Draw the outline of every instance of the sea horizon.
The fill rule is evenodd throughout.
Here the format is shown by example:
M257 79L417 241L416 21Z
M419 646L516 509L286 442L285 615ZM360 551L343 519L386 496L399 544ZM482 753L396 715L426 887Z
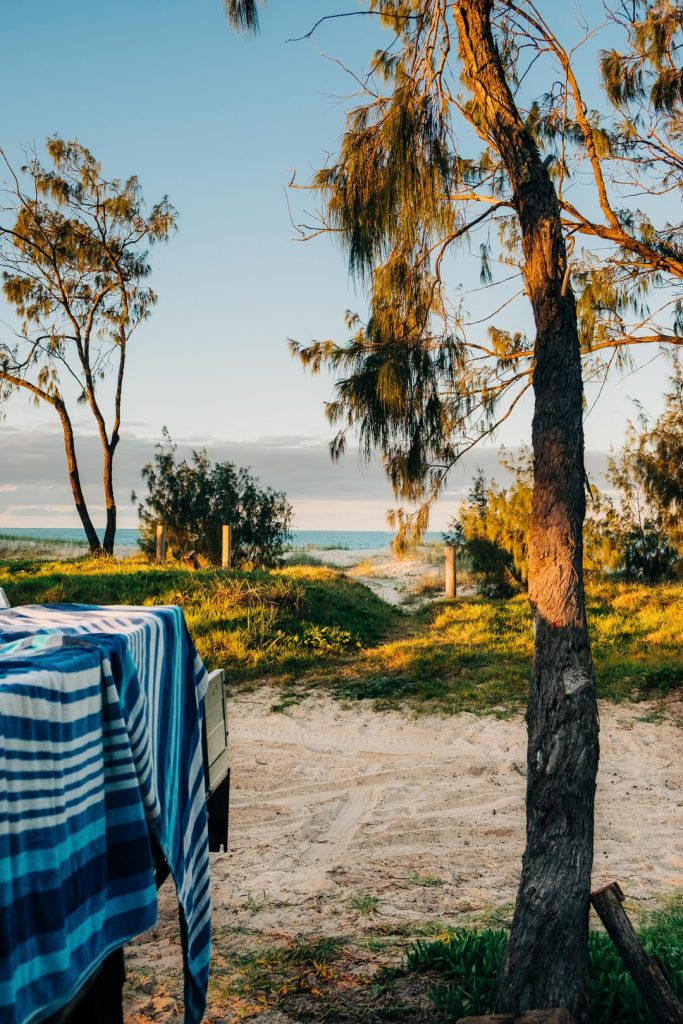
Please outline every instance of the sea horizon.
M304 549L365 551L382 548L388 548L395 536L395 532L388 530L324 530L292 530L286 549ZM87 540L84 531L78 527L6 527L0 524L0 535L19 538L33 538L43 541L59 541L87 545ZM121 528L117 530L115 547L118 552L137 550L140 534L138 528ZM442 533L438 531L429 531L425 536L425 541L438 541L442 539ZM102 536L102 531L98 531L98 535Z

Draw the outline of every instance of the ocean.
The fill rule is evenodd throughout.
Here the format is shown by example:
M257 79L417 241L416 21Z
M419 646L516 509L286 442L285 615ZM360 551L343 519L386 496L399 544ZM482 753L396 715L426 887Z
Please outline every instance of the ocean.
M363 551L388 548L395 534L389 531L299 530L293 530L290 546L296 549L307 549ZM0 535L72 542L86 544L85 534L78 528L27 528L5 527L0 524ZM133 553L137 549L138 529L122 528L117 531L116 540L116 549L119 554ZM429 532L424 539L438 541L442 539L441 533Z

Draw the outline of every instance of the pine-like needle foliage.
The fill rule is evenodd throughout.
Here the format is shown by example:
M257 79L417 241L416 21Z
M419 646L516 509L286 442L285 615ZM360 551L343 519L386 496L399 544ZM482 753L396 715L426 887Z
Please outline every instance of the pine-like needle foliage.
M19 391L53 407L61 420L74 500L93 551L101 549L80 486L68 398L75 385L78 403L89 409L102 447L104 492L107 520L103 548L110 553L113 549L116 520L112 465L121 430L122 400L129 341L137 327L150 316L157 299L147 280L150 274L149 246L166 240L175 228L175 211L165 196L147 211L137 177L109 180L90 151L76 140L68 141L55 136L46 142L49 165L42 164L36 153L30 153L27 165L17 174L5 160L8 177L3 193L3 220L0 224L0 263L4 295L15 309L21 323L14 342L0 341L0 404Z
M336 458L343 450L346 436L359 437L364 454L379 450L398 499L422 505L417 515L399 510L395 518L404 531L425 529L430 505L460 455L497 428L531 385L535 340L524 331L530 319L523 281L525 269L516 204L501 155L460 61L452 6L442 0L370 0L367 12L388 29L387 47L373 55L368 75L360 78L361 100L349 113L336 157L312 177L321 200L319 231L330 231L346 253L350 272L369 290L368 320L349 314L349 342L291 343L292 350L313 373L325 366L337 377L336 393L326 410L337 431L331 450ZM580 82L582 40L564 46L534 2L503 0L490 10L496 44L519 113L554 179L570 256L563 288L575 291L586 379L602 379L610 368L629 368L634 344L683 345L683 221L668 219L681 205L665 201L683 188L683 110L680 6L672 0L638 0L610 14L610 39L622 36L623 51L603 54L604 102L599 110L589 108L582 91L595 94L600 72ZM487 311L472 320L458 268L473 256L480 261L481 290L491 288Z
M259 26L258 11L258 5L261 0L224 0L224 5L227 17L231 25L238 30L250 32L256 32Z

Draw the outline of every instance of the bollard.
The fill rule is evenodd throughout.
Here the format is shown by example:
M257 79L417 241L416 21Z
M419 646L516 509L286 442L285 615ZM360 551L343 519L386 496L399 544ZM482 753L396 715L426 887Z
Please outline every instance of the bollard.
M446 545L445 550L445 595L447 599L454 599L457 595L456 560L456 548L452 545Z
M166 526L160 523L156 526L156 555L155 559L157 563L163 563L166 559Z
M221 562L222 568L227 569L231 568L232 562L232 550L231 525L223 525L222 530L222 560Z

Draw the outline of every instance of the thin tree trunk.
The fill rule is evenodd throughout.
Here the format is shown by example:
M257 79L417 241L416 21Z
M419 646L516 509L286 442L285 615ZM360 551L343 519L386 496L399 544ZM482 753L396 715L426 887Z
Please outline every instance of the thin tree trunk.
M113 485L113 459L115 450L119 439L116 433L109 444L103 443L104 456L103 461L103 483L106 507L106 526L102 548L107 555L113 555L117 521L117 510Z
M101 554L103 549L91 520L86 504L81 484L76 455L74 434L71 422L65 406L61 400L57 399L52 402L60 418L62 426L69 479L76 508L88 541L92 554Z
M58 414L62 427L69 480L76 508L92 553L100 554L103 550L88 511L80 480L75 445L75 441L72 424L64 401L59 393L50 393L22 377L3 370L0 374L0 379L12 388L20 388L29 392L37 399L51 405Z
M535 642L533 672L528 709L527 842L511 933L499 984L498 1007L503 1013L566 1006L581 1024L589 1022L587 943L590 886L593 852L594 794L598 760L598 726L593 668L586 624L582 559L582 527L585 514L581 366L574 298L565 280L566 255L556 194L548 173L515 107L492 35L490 23L491 0L458 0L453 6L465 69L485 122L505 164L521 226L527 291L533 307L536 329L534 377L535 408L533 422L534 486L529 557L529 591L533 614Z

